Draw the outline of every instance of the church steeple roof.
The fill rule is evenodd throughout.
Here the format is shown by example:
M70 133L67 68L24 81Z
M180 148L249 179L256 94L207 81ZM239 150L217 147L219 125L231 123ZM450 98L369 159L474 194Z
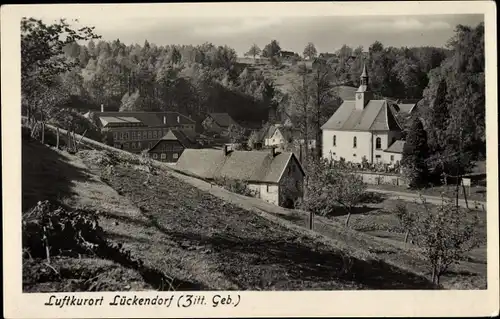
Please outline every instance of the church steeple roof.
M363 64L363 70L361 76L361 78L366 77L364 78L368 77L366 69L366 64Z

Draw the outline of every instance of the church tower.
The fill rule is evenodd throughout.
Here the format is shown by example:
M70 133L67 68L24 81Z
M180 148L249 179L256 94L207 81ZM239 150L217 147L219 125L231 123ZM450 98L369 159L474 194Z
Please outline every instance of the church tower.
M355 95L356 100L355 101L355 108L358 110L363 110L369 101L369 100L373 98L373 92L370 91L368 85L369 87L369 78L366 69L366 65L363 65L363 69L362 73L360 77L360 85Z

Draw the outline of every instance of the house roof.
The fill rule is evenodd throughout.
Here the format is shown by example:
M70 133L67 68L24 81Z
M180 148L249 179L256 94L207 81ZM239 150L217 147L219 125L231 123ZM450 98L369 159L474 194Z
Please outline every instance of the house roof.
M180 130L176 130L170 129L161 139L156 142L154 146L150 149L150 151L155 149L162 141L177 141L186 148L196 148L199 146L196 140L196 137L193 135L188 131Z
M130 119L134 119L141 122L145 125L150 127L169 126L175 126L181 124L194 124L195 121L184 115L180 113L176 112L92 112L99 118L109 118ZM90 112L84 115L90 118ZM166 121L166 124L164 124L164 117Z
M386 100L370 100L362 111L355 108L356 101L344 101L339 108L322 127L322 129L339 130L368 131L400 131L402 130L393 113L394 112Z
M239 125L238 123L233 120L231 116L227 113L209 113L208 115L221 127L228 127L231 125Z
M179 169L188 171L200 177L209 179L220 178L226 178L243 180L251 182L278 183L289 161L293 158L298 164L303 174L305 174L300 164L293 153L287 152L279 153L273 157L269 151L231 151L225 156L223 150L205 149L186 149L179 158L176 165Z
M404 145L405 145L405 141L401 140L397 140L391 144L384 152L393 153L399 153L399 154L403 153Z

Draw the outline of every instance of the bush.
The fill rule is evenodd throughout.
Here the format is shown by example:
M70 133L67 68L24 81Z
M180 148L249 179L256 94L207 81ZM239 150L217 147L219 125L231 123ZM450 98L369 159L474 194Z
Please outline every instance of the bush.
M221 177L223 178L217 178L214 180L215 184L216 184L230 191L241 195L248 196L253 196L254 192L250 189L247 182L242 180L232 179Z

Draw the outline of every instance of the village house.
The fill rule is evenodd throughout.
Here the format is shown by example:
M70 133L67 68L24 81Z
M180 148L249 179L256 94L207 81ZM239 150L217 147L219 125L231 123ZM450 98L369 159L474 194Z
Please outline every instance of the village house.
M365 65L361 77L361 82L353 100L344 100L340 107L322 127L322 157L331 160L338 160L343 157L347 162L361 163L364 157L370 163L395 163L397 159L392 150L400 151L402 129L396 118L392 103L384 99L374 99L374 95L369 86L369 79Z
M241 128L241 126L235 121L233 119L228 113L209 113L205 119L202 123L203 128L208 132L218 134L222 136L226 136L229 134L229 130L232 125Z
M160 139L148 152L153 159L158 160L164 162L176 162L181 155L184 150L188 148L199 148L200 146L196 139L196 135L188 131L178 130L174 129L170 129L167 134Z
M296 200L303 196L303 186L305 174L301 164L292 152L279 152L274 148L264 151L233 151L226 144L221 150L209 149L185 149L175 167L208 180L226 179L235 180L241 180L247 182L250 189L256 197L273 204L288 207L292 207Z
M98 126L108 137L106 140L106 144L134 153L139 153L144 150L149 150L156 144L161 137L168 133L169 130L173 128L193 132L195 131L195 121L186 116L176 112L106 112L101 106L101 112L87 112L84 116Z

